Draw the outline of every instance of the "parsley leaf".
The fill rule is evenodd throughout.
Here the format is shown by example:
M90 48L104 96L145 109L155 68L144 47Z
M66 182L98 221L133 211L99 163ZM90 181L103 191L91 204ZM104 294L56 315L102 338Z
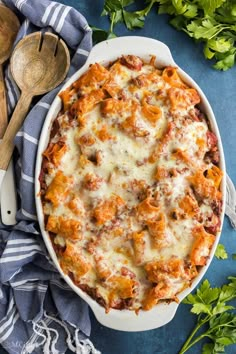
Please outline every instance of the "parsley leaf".
M195 344L204 338L208 338L211 342L204 345L202 349L202 354L219 354L225 352L225 347L232 344L236 344L236 320L235 307L228 303L231 301L236 299L236 277L229 277L229 283L222 286L221 288L211 287L208 280L204 281L197 290L195 294L190 294L183 302L186 304L192 305L191 312L197 315L197 322L195 327L178 354L182 354L186 352Z
M202 354L211 354L213 353L214 345L213 343L208 343L203 346Z
M144 25L145 17L147 16L151 9L154 4L155 3L159 1L157 0L148 0L147 3L149 2L149 3L143 10L131 12L127 12L126 10L123 10L123 16L126 27L130 30L132 30L135 28L142 28Z
M218 60L214 66L214 68L225 71L226 70L227 70L234 66L235 62L236 50L236 48L232 48L229 52L227 52L222 55L220 53L216 53L215 56Z
M129 11L128 9L130 5L136 5L137 1L135 0L105 0L103 10L100 16L108 16L110 20L110 27L108 31L100 29L101 33L97 27L94 31L94 43L96 43L103 40L111 37L111 36L115 36L114 29L115 25L119 23L119 22L124 23L128 30L132 30L136 28L142 28L144 25L146 16L147 16L155 3L159 3L159 0L146 0L146 5L143 9L135 11Z
M99 28L92 26L91 27L92 31L93 31L92 33L93 43L96 44L109 38L109 32Z
M223 244L218 244L216 249L215 254L216 258L221 259L227 259L228 257L228 255Z
M188 295L186 299L184 299L183 303L192 305L192 307L191 312L196 314L205 313L211 315L212 313L212 307L211 303L213 303L219 296L219 289L217 288L211 288L209 283L206 279L197 290L196 295L192 295L192 294Z
M137 14L137 12L128 12L124 10L123 11L123 15L125 24L128 29L131 30L135 28L142 28L144 25L144 16Z
M229 285L224 285L221 289L221 291L219 295L218 302L220 303L224 303L232 300L236 295L236 283L235 285L231 285L234 283L230 283Z
M224 22L232 24L235 24L236 20L236 5L235 1L231 0L232 1L226 1L221 7L217 9L216 18L220 22Z
M225 2L227 0L197 0L197 2L200 8L202 8L204 11L205 15L210 14L211 14Z
M187 26L187 31L188 35L197 39L211 39L228 27L225 25L218 24L214 19L209 17L210 18L194 20L188 25Z
M104 9L102 15L107 15L107 14L121 10L126 6L130 5L130 4L134 3L134 0L105 0L104 7Z
M113 34L113 28L117 23L122 22L126 25L127 29L132 30L136 28L142 28L144 25L145 18L148 14L153 6L158 0L147 0L148 5L143 9L139 11L130 11L126 10L127 7L135 2L135 0L105 0L104 4L104 8L101 15L108 15L110 19L111 23L110 28L108 32Z
M197 10L198 8L196 4L192 4L185 1L179 0L172 0L174 1L166 0L159 0L159 4L160 4L158 12L160 14L167 13L170 15L182 15L188 18L192 18L196 16L197 14Z

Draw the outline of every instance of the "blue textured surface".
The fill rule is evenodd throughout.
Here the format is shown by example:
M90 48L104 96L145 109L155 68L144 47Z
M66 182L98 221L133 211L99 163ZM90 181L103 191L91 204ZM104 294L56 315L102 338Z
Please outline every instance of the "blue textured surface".
M212 69L211 64L203 58L201 45L195 43L183 33L175 30L168 23L168 17L164 15L158 16L153 9L143 29L131 32L126 30L121 24L118 28L117 35L135 35L146 36L161 40L168 45L177 64L183 69L195 80L205 93L212 107L216 117L223 143L226 161L227 171L236 185L236 67L225 72L220 72ZM116 331L101 326L91 313L92 325L91 339L96 347L104 354L177 354L194 325L196 317L189 313L189 306L180 304L175 317L170 323L163 327L158 329L144 332L134 333ZM225 218L221 241L226 247L229 256L229 260L221 260L214 259L205 276L210 280L212 286L222 285L230 274L236 276L236 261L232 260L232 254L236 252L236 233L231 227L227 219ZM106 18L100 17L103 4L103 0L64 0L63 3L77 8L87 19L89 23L98 27L109 28ZM196 345L187 354L197 354L201 352L201 345ZM227 348L226 354L236 354L236 345Z

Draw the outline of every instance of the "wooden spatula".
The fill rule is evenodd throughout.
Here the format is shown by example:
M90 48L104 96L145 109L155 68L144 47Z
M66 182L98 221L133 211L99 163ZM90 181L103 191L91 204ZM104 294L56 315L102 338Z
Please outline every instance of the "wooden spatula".
M8 122L7 109L5 89L3 71L3 64L9 59L13 44L15 40L20 24L15 14L9 9L7 7L0 4L0 139L2 139L6 129ZM6 175L4 179L0 197L1 219L4 224L8 225L12 225L16 223L16 219L15 219L17 207L16 189L15 185L13 164L11 163L8 167Z

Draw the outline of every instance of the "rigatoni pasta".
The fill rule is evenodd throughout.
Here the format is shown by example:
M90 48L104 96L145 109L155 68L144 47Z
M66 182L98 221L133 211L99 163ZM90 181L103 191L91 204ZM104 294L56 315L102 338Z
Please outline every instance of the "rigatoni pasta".
M62 269L73 280L75 284L92 297L108 311L112 309L148 310L161 301L178 301L177 294L189 286L207 261L217 233L220 229L220 217L222 210L222 197L220 189L222 173L219 167L219 155L216 136L210 129L207 118L197 106L201 101L198 92L183 82L176 67L156 68L154 56L148 63L136 56L128 55L119 58L105 67L98 63L92 64L86 73L59 95L62 101L62 110L53 123L49 143L43 155L42 171L40 176L41 196L45 218L45 227L49 234Z

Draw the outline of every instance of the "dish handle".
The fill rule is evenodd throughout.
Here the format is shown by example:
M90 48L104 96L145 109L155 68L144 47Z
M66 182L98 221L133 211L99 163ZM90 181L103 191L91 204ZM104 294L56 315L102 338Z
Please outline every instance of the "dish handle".
M125 55L131 54L139 56L146 60L150 60L150 55L155 55L157 59L156 58L157 65L162 66L176 66L176 64L169 49L167 45L160 41L150 38L144 37L128 36L122 37L114 38L101 42L94 46L90 53L86 62L86 64L90 64L96 62L104 63L104 58L109 57L109 61L115 60L122 52L124 56Z

